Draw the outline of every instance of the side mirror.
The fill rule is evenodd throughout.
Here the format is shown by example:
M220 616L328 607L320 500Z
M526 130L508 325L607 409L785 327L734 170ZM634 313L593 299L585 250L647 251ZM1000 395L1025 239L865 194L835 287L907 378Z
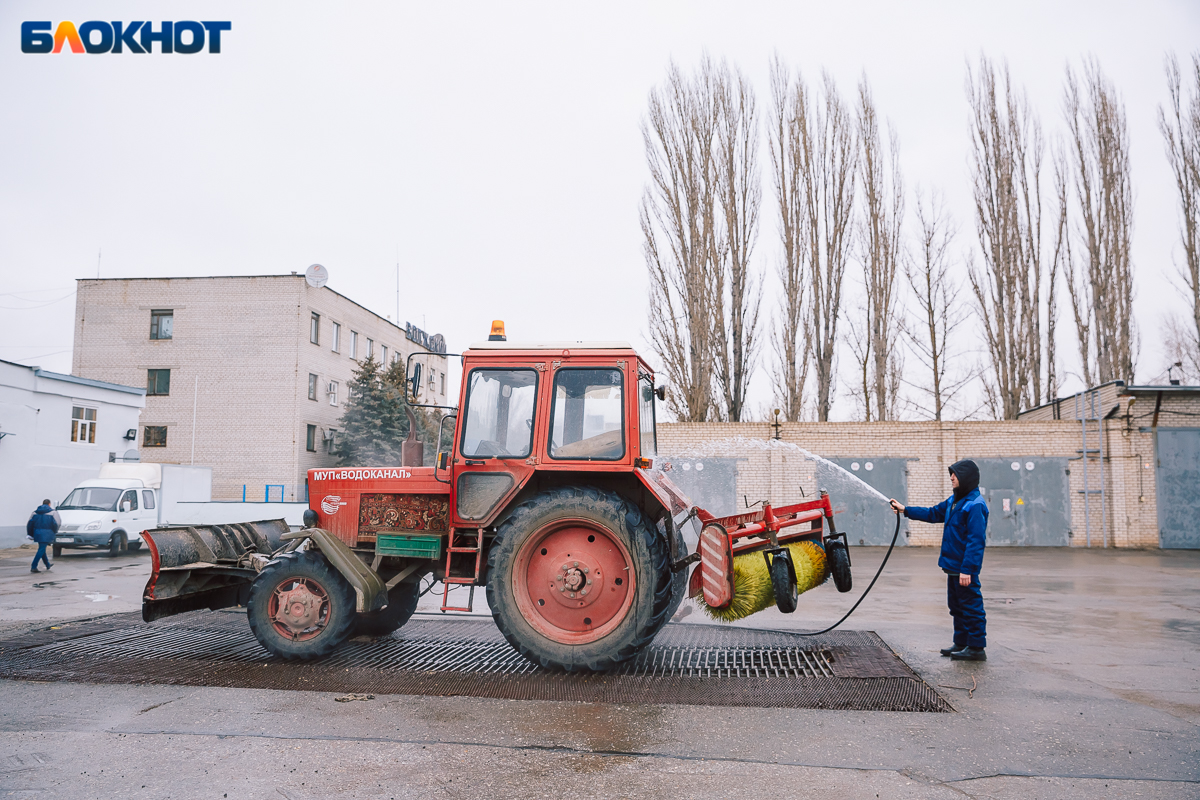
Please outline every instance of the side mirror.
M413 364L413 373L408 382L410 386L410 394L414 401L417 397L420 385L421 374L422 370L420 362Z
M131 504L128 500L121 503L121 513L127 513L131 511Z
M660 385L655 388L655 394L659 400L665 402L667 393L667 389L666 385Z
M441 470L447 469L449 465L449 453L445 451L442 451L437 454L436 463L436 469Z

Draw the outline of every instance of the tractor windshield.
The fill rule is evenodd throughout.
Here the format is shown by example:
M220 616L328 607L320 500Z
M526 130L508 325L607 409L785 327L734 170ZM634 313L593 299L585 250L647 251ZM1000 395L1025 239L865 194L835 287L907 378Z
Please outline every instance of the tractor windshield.
M466 418L463 428L462 455L468 458L527 458L532 452L533 420L538 373L531 369L476 369L471 371L468 383Z
M625 443L623 419L623 374L618 369L588 369L566 368L558 370L555 376L549 454L551 458L579 460L619 460L625 455Z

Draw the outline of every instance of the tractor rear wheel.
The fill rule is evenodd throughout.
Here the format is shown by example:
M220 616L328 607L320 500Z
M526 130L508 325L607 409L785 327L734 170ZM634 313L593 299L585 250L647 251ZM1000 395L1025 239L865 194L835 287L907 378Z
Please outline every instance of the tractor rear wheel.
M836 540L829 542L826 546L826 554L829 561L830 569L837 590L843 594L852 590L852 579L849 556L844 543Z
M270 562L258 575L251 586L247 615L252 632L265 649L286 660L305 660L326 656L346 640L352 632L356 618L356 596L353 589L318 551L286 553Z
M650 642L669 615L675 595L666 542L637 506L617 494L588 487L564 487L540 492L518 505L499 527L488 556L487 598L498 628L513 647L540 666L573 671L605 671L633 657Z
M353 634L375 637L387 636L402 627L411 617L416 609L420 593L418 580L400 582L388 592L388 605L384 608L373 612L357 613Z

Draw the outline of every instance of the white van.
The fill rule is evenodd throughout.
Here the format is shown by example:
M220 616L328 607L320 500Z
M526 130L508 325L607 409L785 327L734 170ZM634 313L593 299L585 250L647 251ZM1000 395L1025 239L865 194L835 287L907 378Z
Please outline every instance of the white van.
M163 518L164 490L172 501L207 501L211 496L211 468L174 465L113 463L102 465L99 478L82 481L57 507L61 521L52 551L56 558L64 548L105 547L114 557L124 550L137 551L142 545L141 532L169 523Z

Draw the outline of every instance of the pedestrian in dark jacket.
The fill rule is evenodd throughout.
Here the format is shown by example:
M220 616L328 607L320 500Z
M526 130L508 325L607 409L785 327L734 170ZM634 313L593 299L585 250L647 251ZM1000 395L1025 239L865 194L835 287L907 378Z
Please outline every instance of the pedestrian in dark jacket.
M34 514L27 523L27 534L38 543L38 550L30 568L32 573L39 573L38 567L39 561L44 562L47 570L51 569L52 565L46 554L47 545L54 543L59 524L54 517L48 498L36 510Z
M979 472L977 465L971 460L962 460L949 467L953 495L934 507L905 506L894 499L890 501L892 508L910 519L932 523L944 523L942 545L938 564L947 575L948 607L954 621L953 646L941 650L941 654L956 660L986 661L986 619L979 577L985 546L988 509L978 490Z

